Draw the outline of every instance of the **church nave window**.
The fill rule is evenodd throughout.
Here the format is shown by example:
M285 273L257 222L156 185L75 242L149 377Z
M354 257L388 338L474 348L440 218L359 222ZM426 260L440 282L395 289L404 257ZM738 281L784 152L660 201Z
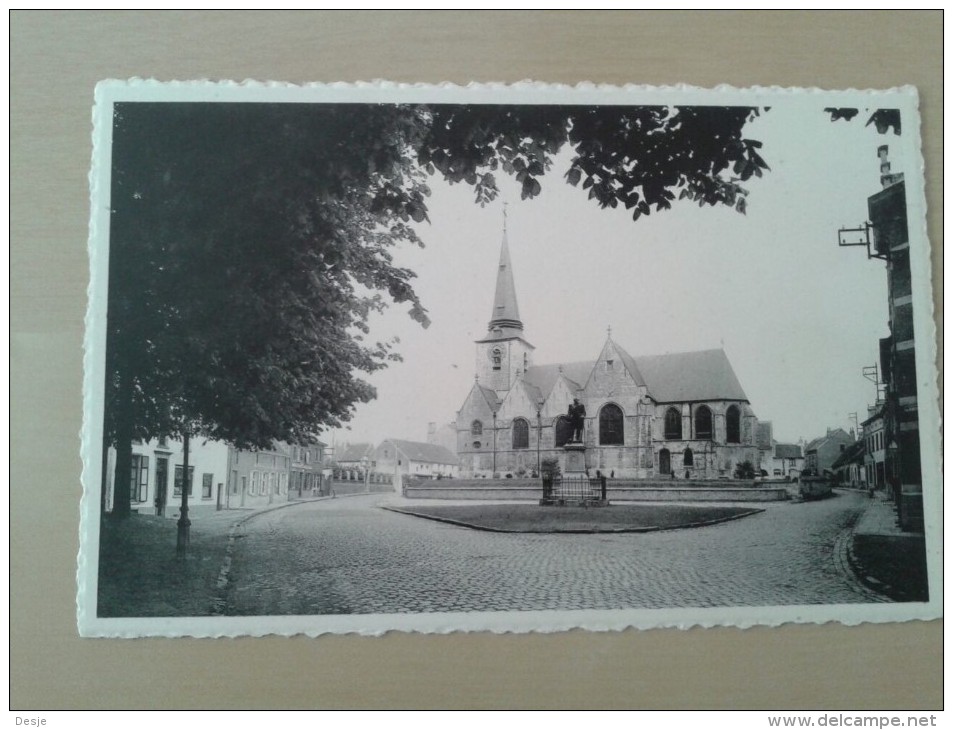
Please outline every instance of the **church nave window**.
M572 425L566 416L560 416L556 419L555 426L555 447L559 447L563 446L571 440L573 435Z
M737 406L732 405L727 409L726 418L726 429L727 435L726 439L728 443L740 443L740 412Z
M623 413L619 406L609 403L601 408L599 419L599 441L600 445L624 445L624 438Z
M664 438L667 440L682 440L682 425L681 414L677 408L672 407L666 411L664 423Z
M478 420L474 420L471 425L471 434L476 436L482 435L483 431L483 426L482 422Z
M515 449L524 449L529 447L529 423L524 419L518 418L513 420L512 435L512 447Z
M695 432L694 437L697 439L711 439L713 435L712 426L712 412L708 407L703 405L698 408L695 413Z

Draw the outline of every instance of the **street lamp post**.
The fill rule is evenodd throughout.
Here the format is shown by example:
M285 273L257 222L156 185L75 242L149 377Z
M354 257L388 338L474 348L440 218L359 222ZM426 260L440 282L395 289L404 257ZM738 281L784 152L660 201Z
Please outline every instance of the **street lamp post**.
M189 491L191 487L189 456L190 456L190 433L186 430L183 436L183 471L180 515L177 525L177 532L176 551L179 556L183 556L187 553L190 542L190 528L191 522L189 518Z
M369 460L366 456L361 459L363 468L364 484L364 491L369 493L369 475L368 470Z
M493 412L493 423L492 427L493 431L493 466L492 470L494 479L497 475L496 454L496 412Z
M537 407L536 411L537 419L537 475L540 475L541 471L540 444L541 446L541 413L543 402L542 397L536 403Z

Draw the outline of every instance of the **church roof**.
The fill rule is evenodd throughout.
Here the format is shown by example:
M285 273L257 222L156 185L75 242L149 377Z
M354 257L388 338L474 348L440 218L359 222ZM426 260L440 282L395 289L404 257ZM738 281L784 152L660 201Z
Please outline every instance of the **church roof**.
M723 350L711 350L650 356L633 357L613 342L631 377L639 384L646 386L650 396L658 402L676 402L710 400L748 400ZM532 366L525 373L525 380L539 388L544 396L548 397L561 371L563 375L582 389L595 365L595 360Z
M458 464L458 457L443 446L421 442L409 441L397 439L385 439L398 449L411 461L442 464Z
M629 374L638 385L646 385L645 381L635 359L618 344L612 341L612 345L622 360Z
M647 387L650 396L658 402L676 402L710 400L748 400L724 351L720 349L637 357L635 360Z
M531 383L526 381L525 378L520 381L527 395L532 403L537 404L542 400L545 400L545 395L539 387Z
M486 399L490 407L494 412L498 410L502 401L493 389L483 386L478 383L475 385L482 393Z
M544 397L548 397L560 374L575 384L577 390L584 386L596 361L582 361L569 363L560 363L545 365L535 365L527 368L523 380L539 389Z

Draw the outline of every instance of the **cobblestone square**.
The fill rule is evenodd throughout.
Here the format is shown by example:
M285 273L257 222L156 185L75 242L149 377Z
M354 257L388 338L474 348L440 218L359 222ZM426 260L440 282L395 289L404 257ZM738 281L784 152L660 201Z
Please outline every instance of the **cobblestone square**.
M846 558L852 526L868 505L864 495L845 492L818 502L769 504L763 512L741 520L689 529L637 534L504 534L483 532L388 511L380 506L396 501L392 495L369 495L314 502L260 514L244 522L233 542L230 570L221 605L224 615L294 615L607 609L806 605L884 602L888 599L866 588L853 574Z

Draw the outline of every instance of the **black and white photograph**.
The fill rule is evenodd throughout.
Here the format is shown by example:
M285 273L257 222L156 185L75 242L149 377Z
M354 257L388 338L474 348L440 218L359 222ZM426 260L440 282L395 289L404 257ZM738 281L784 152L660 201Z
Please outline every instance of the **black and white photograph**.
M935 337L917 94L911 87L886 91L515 85L292 84L106 81L97 86L91 185L89 309L86 316L82 515L78 579L78 625L82 636L186 636L651 628L905 621L941 616L941 461Z

